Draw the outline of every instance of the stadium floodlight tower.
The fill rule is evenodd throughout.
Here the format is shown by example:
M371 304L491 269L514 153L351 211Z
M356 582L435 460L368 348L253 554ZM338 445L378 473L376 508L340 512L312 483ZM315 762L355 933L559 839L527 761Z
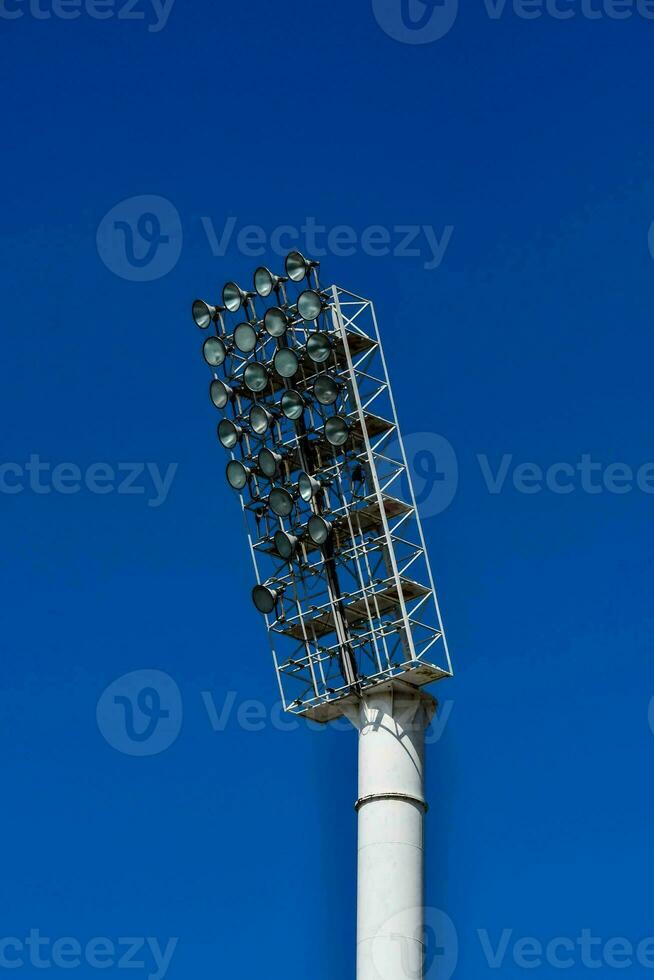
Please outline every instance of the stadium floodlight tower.
M437 703L422 687L452 675L451 664L372 302L337 286L320 287L317 263L294 251L286 257L284 276L259 266L252 291L228 282L217 306L196 299L191 310L197 327L212 331L204 342L203 355L211 369L210 400L223 415L217 425L218 440L232 455L225 469L229 485L239 493L257 578L251 598L265 620L285 710L324 723L345 715L359 732L357 980L414 980L423 976L423 901L424 733Z

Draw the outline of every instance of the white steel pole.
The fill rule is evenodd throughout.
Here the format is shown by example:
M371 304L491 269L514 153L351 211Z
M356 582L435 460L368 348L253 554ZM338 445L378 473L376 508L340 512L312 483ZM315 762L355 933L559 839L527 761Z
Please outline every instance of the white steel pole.
M437 704L431 696L402 681L392 681L363 695L358 707L352 706L348 716L359 732L358 858L357 923L357 980L419 980L423 977L424 877L424 850L423 819L427 807L424 797L424 733Z

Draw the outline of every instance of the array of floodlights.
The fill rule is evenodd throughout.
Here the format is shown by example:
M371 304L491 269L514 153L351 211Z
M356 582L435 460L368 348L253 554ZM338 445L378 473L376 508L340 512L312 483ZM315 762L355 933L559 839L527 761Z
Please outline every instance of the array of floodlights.
M235 282L227 282L222 291L222 305L212 305L200 299L193 301L192 316L199 329L216 328L203 344L203 357L214 373L209 392L212 403L220 411L231 407L235 418L222 418L217 427L218 441L233 454L240 447L242 459L232 458L226 465L227 482L240 494L249 489L256 519L271 514L280 519L291 519L297 502L302 501L314 511L303 527L295 527L293 533L281 527L274 531L269 543L280 560L293 562L304 540L320 550L330 550L332 526L321 492L329 480L321 472L311 472L303 443L311 434L334 451L343 450L351 436L351 422L334 408L346 386L337 371L334 330L322 317L329 311L329 297L319 289L318 263L293 250L285 259L285 275L276 275L263 265L254 272L253 290L244 290ZM267 615L274 612L285 587L272 581L254 586L251 597L258 612ZM250 439L265 440L283 419L293 424L298 435L294 448L283 444L252 451ZM305 413L311 404L323 410L321 430L312 432L305 424ZM284 471L292 458L304 465L293 482L284 484ZM224 313L246 315L230 332L226 326ZM259 318L255 303L256 297L276 302ZM288 295L287 283L304 286L293 303ZM258 491L258 481L262 478L272 485L264 495ZM281 389L281 399L276 403L269 401ZM243 411L244 400L252 403L248 411ZM271 345L276 349L271 358L267 352ZM324 415L331 406L335 414Z

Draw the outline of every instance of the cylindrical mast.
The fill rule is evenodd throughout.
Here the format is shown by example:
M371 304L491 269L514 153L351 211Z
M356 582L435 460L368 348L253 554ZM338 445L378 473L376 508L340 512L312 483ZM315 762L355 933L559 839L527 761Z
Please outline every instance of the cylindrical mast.
M358 709L347 712L359 732L358 861L357 932L357 980L422 980L424 949L423 942L424 909L423 880L423 818L427 808L424 796L424 733L437 705L432 697L403 682L391 682L362 696Z

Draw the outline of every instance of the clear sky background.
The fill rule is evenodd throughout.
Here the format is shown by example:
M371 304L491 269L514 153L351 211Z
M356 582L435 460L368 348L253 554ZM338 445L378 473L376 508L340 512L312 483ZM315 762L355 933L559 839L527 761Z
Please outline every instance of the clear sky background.
M307 219L336 232L318 234L323 276L375 300L404 433L411 439L429 544L456 671L437 691L446 724L429 749L427 905L448 914L459 939L455 978L493 976L478 930L496 947L503 929L513 930L501 969L505 977L560 975L552 962L526 971L512 947L521 937L578 939L586 927L603 942L593 952L612 975L603 944L617 936L634 944L654 933L651 910L654 737L648 715L652 694L652 579L654 262L647 238L654 219L652 61L654 22L643 11L561 4L570 20L467 1L444 36L431 40L419 31L445 29L452 4L402 11L398 2L234 3L176 0L164 24L147 5L83 9L3 1L0 40L4 140L0 253L3 301L2 597L0 938L49 937L39 954L52 960L54 939L72 936L84 949L73 977L98 975L85 950L90 939L178 938L166 976L333 980L354 976L357 736L346 730L284 729L263 623L250 605L251 571L237 500L228 487L190 302L197 295L214 300L227 278L246 282L259 261L280 268L279 226L298 230L280 244L305 246ZM169 674L170 717L153 754L140 757L101 697L116 678L140 670ZM3 945L2 956L24 961L14 976L41 976L31 948ZM450 931L449 952L428 978L448 980L455 962ZM118 492L126 463L152 464L133 476L132 492ZM157 975L147 948L133 958L145 962L129 976ZM570 976L593 972L576 945ZM389 247L370 248L371 226L382 226ZM167 492L157 494L151 473L173 474ZM419 229L406 256L401 225ZM649 977L651 968L636 962L621 973ZM489 492L501 463L506 479ZM34 455L47 469L24 469Z

